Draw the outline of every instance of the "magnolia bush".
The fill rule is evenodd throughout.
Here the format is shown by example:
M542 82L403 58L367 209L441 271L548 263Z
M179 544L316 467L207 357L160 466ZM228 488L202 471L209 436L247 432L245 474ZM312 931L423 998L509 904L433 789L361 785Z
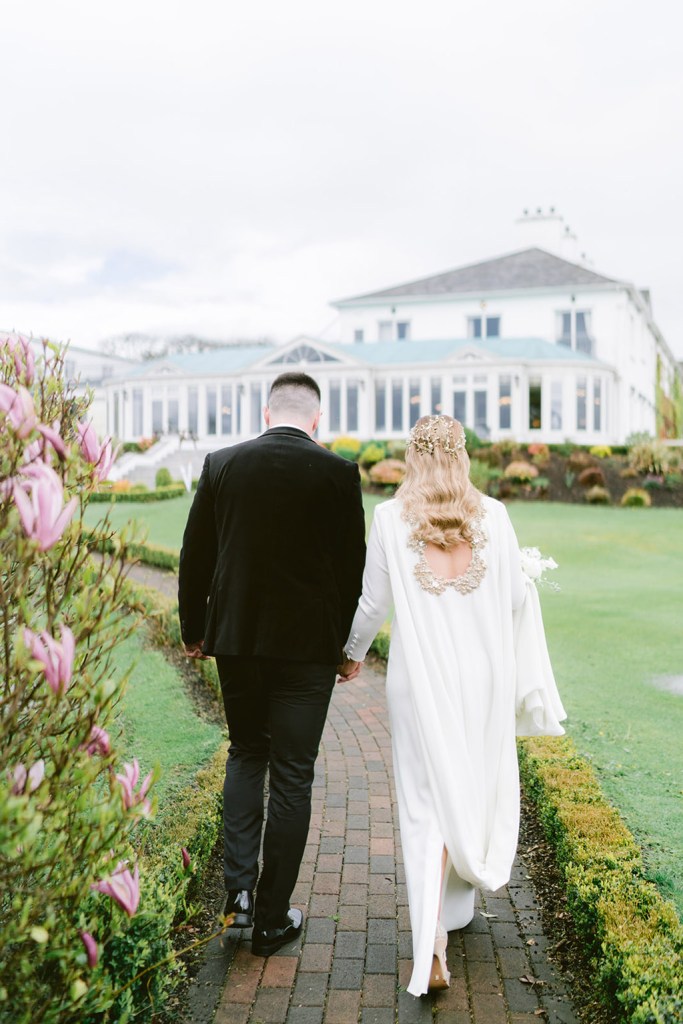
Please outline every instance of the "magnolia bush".
M87 415L89 401L64 384L63 354L47 342L37 359L31 343L19 335L0 335L0 726L0 1020L20 1024L47 1022L126 1021L132 1010L137 976L168 948L151 943L142 963L130 962L127 981L111 966L145 922L144 886L136 856L135 837L141 819L151 814L151 773L142 777L137 759L125 764L117 753L116 706L124 681L112 679L112 653L133 626L125 596L124 561L120 542L108 535L109 553L94 561L86 544L83 515L91 493L108 472L114 456L110 439L100 443ZM179 875L187 869L178 852Z

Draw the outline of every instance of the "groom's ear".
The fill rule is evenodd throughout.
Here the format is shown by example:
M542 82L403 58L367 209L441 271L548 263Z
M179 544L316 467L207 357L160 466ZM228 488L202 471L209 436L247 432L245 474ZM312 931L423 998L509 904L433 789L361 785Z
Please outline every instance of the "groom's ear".
M268 406L263 407L263 415L266 426L270 428L270 420L271 416L270 411Z

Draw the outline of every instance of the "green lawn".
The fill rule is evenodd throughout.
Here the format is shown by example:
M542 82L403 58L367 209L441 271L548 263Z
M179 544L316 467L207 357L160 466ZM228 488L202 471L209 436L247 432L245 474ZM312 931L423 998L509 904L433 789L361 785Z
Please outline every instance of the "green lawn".
M100 503L91 503L86 511L85 520L86 526L92 527L101 521L108 510L111 524L114 528L119 529L131 520L135 520L147 530L147 539L148 543L177 550L181 547L183 533L193 495L188 494L182 497L158 502L146 503L119 502L114 504Z
M208 762L220 744L223 732L218 726L199 718L187 694L178 670L154 647L145 627L138 630L116 649L115 671L123 672L134 665L127 687L118 721L123 733L121 745L122 759L138 758L142 777L157 764L162 774L153 788L159 803L159 815L163 813L174 791L189 784L198 770Z
M643 846L652 875L683 912L683 742L683 696L656 688L657 677L683 676L683 512L671 509L625 509L542 503L513 503L508 507L521 544L537 546L560 564L552 576L561 591L540 590L552 661L569 718L567 730L598 771L605 791L622 812L628 824ZM179 549L190 497L149 505L120 504L112 508L112 523L119 525L134 517L148 524L150 542ZM366 496L366 514L369 520L380 498ZM89 514L101 515L102 505L90 507Z

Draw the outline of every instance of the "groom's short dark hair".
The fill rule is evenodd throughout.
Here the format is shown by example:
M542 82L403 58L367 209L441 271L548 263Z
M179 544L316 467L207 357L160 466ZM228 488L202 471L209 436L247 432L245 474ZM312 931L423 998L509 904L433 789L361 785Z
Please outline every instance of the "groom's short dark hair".
M315 380L308 375L302 372L286 372L279 375L272 384L269 393L269 402L272 397L275 390L282 388L289 388L293 387L304 388L314 393L319 403L321 396L320 388Z

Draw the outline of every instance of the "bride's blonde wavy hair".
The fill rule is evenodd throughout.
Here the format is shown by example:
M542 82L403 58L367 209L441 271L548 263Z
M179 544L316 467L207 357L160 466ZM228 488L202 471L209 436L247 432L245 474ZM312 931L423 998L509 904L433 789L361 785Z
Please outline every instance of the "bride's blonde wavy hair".
M458 421L446 415L423 417L417 421L410 434L406 454L406 474L397 492L405 513L413 528L413 535L426 543L431 543L443 549L448 549L462 542L472 544L473 521L481 507L481 494L469 480L470 461L464 445L464 429Z

